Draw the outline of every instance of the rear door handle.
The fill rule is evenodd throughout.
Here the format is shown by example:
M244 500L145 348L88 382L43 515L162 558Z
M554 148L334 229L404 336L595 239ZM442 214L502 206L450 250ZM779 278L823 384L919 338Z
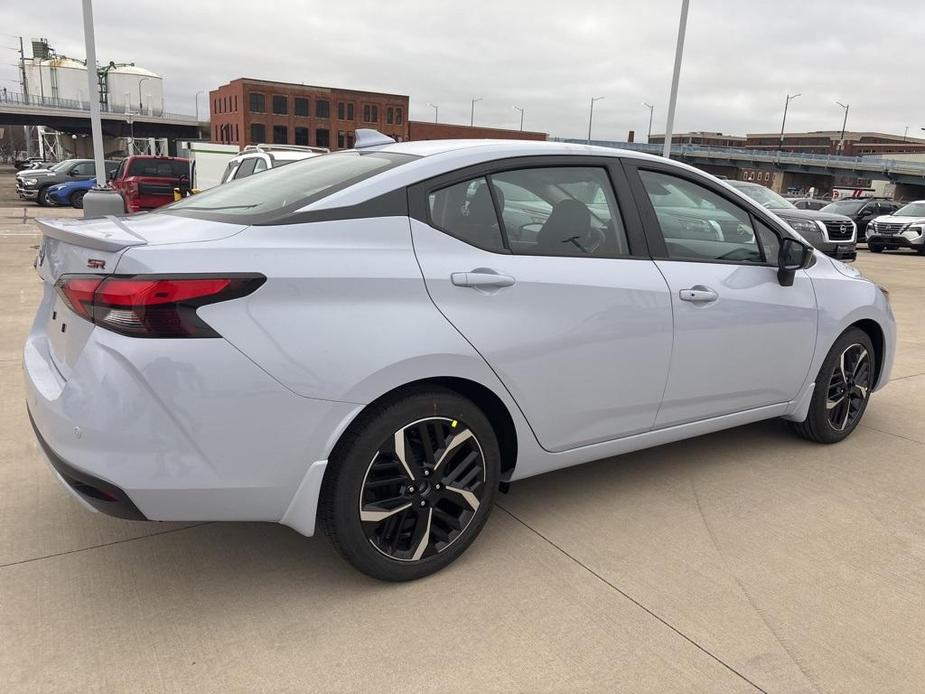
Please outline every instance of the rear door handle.
M679 298L683 301L698 303L707 303L715 301L719 295L713 290L707 287L700 285L696 285L688 289L682 289L679 293Z
M515 284L515 278L509 275L499 273L490 269L478 268L469 272L457 272L451 274L451 281L453 285L463 287L486 288L495 288L508 287Z

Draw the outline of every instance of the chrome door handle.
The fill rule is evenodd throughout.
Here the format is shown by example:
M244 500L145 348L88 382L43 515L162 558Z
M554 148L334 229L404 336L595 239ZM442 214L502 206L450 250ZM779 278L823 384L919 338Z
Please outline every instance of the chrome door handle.
M683 301L698 303L707 303L715 301L719 295L713 290L707 287L700 285L695 285L693 288L679 290L679 298Z
M515 278L509 275L499 273L489 269L480 268L467 272L457 272L451 274L451 281L453 285L463 287L488 288L495 288L508 287L515 284Z

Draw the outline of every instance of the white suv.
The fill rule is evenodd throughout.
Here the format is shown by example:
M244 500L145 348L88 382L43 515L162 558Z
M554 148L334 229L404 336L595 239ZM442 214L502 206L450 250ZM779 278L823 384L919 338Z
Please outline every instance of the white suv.
M869 250L875 253L902 248L908 248L916 251L920 254L925 254L925 199L909 203L897 210L891 215L885 215L877 217L869 222L866 232L866 238Z
M301 160L321 155L330 151L326 148L292 145L279 145L260 144L247 146L236 156L230 160L220 182L226 183L232 180L240 179L265 170L275 168Z

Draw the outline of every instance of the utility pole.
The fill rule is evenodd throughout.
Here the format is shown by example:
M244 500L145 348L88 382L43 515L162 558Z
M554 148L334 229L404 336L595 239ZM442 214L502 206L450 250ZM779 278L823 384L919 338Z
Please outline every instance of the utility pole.
M781 151L783 147L785 126L788 109L790 100L794 99L803 95L800 93L798 93L793 95L787 94L786 99L782 122L781 130L780 134L778 151Z
M524 108L519 106L514 105L516 106L511 107L520 112L520 131L523 131L524 112Z
M21 87L24 105L28 105L29 101L27 81L25 66L24 48L22 36L19 36L20 72L21 72ZM23 131L26 147L27 157L33 156L33 151L31 135L31 130L29 126L23 125Z
M840 142L840 147L843 153L844 149L844 140L846 125L850 104L844 104L838 101L834 102L844 109L844 114L843 123L841 131Z
M482 97L476 97L471 100L470 121L470 127L474 127L474 109L475 103L482 100Z
M671 147L680 72L689 6L689 0L682 0L682 5L679 26L669 103L665 137L663 148L663 156L669 159Z
M428 102L427 105L433 108L435 113L434 119L434 123L437 124L438 123L438 119L439 109L438 105Z
M597 100L601 100L605 97L602 96L598 97L592 97L590 101L590 108L588 130L588 134L586 144L590 144L591 140L592 125L593 119L593 114L594 104Z
M647 144L651 143L651 137L652 125L654 110L654 106L646 102L642 102L643 106L648 108L650 112L648 127L647 138Z

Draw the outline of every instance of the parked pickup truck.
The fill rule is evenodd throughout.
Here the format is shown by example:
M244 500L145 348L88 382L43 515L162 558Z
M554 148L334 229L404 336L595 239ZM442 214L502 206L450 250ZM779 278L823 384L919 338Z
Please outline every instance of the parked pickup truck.
M126 212L130 213L154 209L174 201L174 188L179 188L183 191L189 189L189 160L181 158L139 155L126 158L121 164L110 182L110 186L120 194L124 200Z

